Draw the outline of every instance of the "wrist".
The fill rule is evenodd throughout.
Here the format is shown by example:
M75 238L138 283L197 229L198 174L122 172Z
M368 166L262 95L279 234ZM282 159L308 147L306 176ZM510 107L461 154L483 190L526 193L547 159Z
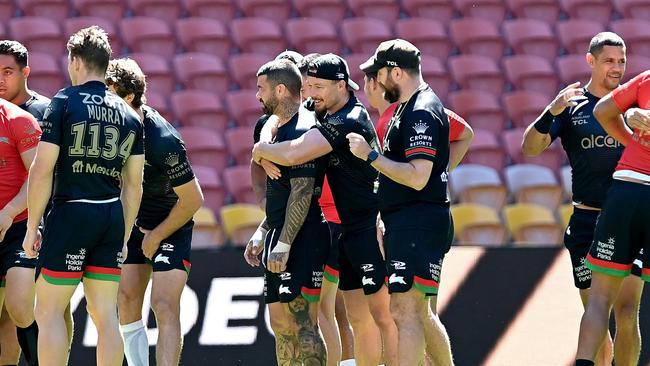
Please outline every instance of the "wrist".
M551 113L550 108L547 108L534 124L534 127L539 133L544 134L548 134L551 128L554 119L554 115Z
M290 251L291 245L285 242L278 240L277 244L276 245L271 252L272 253L285 253Z
M372 163L379 157L379 153L375 150L370 150L370 151L367 155L366 161Z

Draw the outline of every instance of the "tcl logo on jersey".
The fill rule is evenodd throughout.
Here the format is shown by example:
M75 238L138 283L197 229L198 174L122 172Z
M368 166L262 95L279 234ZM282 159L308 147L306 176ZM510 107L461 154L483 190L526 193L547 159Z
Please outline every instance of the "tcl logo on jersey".
M583 149L602 148L602 147L617 148L623 146L619 142L612 137L608 135L604 136L601 135L595 136L593 134L588 137L584 137L581 141L581 146Z

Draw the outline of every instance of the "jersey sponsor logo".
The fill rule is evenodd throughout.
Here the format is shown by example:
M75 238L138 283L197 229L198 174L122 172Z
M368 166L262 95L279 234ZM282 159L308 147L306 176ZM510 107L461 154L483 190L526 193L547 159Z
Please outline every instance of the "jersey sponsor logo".
M169 257L167 256L163 256L162 253L160 254L158 254L154 260L154 263L162 262L168 264L170 264Z
M622 146L619 142L609 135L604 136L600 135L596 135L591 134L590 136L584 137L581 141L581 147L584 149L600 148L604 147L613 148L618 148Z
M86 105L89 119L101 121L117 125L125 125L126 116L123 110L118 109L119 105L116 100L109 98L104 98L102 95L85 93L79 93L80 96L84 97L82 103Z
M372 264L363 264L362 263L361 268L363 271L364 272L369 272L374 270L374 265Z
M174 245L167 243L163 243L161 246L162 251L173 251L174 249Z
M187 162L183 162L183 163L177 165L167 170L167 174L169 175L169 179L175 179L183 176L184 175L189 173L191 168L189 164Z
M72 172L75 173L81 173L83 172L84 164L81 160L76 160L72 165Z
M122 173L118 170L114 168L109 168L111 169L106 168L95 163L92 164L88 163L85 166L85 173L96 174L100 174L108 176L114 178L119 178L121 174Z
M286 286L280 285L278 289L279 290L279 294L284 294L282 293L288 294L292 294L288 286Z
M291 278L291 273L287 272L281 272L279 276L282 281L290 280Z
M26 259L28 258L26 252L23 250L17 250L16 253L17 256L22 259Z
M419 122L414 124L413 128L417 134L423 134L428 130L429 126L425 123L420 120L419 121Z
M4 136L0 136L0 143L10 144L9 143L9 138Z
M393 260L392 259L390 265L394 267L396 271L397 270L402 270L406 269L406 263L404 262Z
M447 172L442 172L440 176L441 180L441 182L448 182L448 176Z
M165 164L173 168L174 167L179 164L179 157L178 153L170 153L165 160Z
M362 284L363 286L374 285L372 286L376 285L373 279L372 278L368 278L364 276L362 278Z
M85 248L81 248L78 254L72 254L66 253L65 262L67 270L77 272L82 270L82 266L85 260L85 256L86 252Z
M390 283L388 284L394 283L398 283L406 285L406 283L403 276L397 276L394 272L389 278L388 282Z
M609 261L611 261L614 253L615 243L615 238L611 237L607 239L607 243L602 242L598 240L596 249L597 253L597 258Z
M27 125L25 128L24 132L29 135L31 135L37 133L37 131L35 127L31 125Z

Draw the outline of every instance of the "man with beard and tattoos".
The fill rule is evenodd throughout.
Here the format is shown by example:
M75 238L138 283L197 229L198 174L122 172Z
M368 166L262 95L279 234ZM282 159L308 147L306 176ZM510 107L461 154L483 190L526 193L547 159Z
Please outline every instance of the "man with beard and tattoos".
M327 356L318 325L318 310L323 271L329 245L329 232L317 202L321 192L326 166L325 159L316 159L308 162L280 167L281 177L267 180L266 197L266 218L258 233L264 237L264 252L262 262L265 266L265 301L268 305L272 329L276 336L276 355L278 365L325 365ZM275 143L298 138L313 127L313 118L302 118L298 112L301 104L301 77L298 68L288 60L274 60L262 66L257 73L257 96L263 106L265 114L278 116L279 121L274 139ZM245 259L252 266L260 266L259 247L248 245L245 252Z

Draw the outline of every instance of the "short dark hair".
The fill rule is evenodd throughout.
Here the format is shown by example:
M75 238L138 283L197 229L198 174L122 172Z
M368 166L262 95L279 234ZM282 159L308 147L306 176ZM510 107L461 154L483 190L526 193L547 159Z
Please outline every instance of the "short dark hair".
M373 79L376 80L378 75L378 72L374 71L376 72L368 72L364 73L367 78L373 80Z
M625 44L623 40L620 36L615 33L611 32L602 32L597 34L591 39L588 52L593 55L596 56L602 51L605 46L613 46L626 48Z
M84 63L89 70L94 71L100 74L105 74L112 52L107 33L101 28L97 26L92 26L80 30L73 34L69 39L67 43L67 49L71 57L79 57Z
M13 56L16 62L21 69L28 66L28 51L26 47L18 41L10 40L2 40L0 43L0 55L8 55Z
M258 77L263 75L267 76L267 79L274 87L280 84L284 84L292 95L299 96L302 84L301 75L296 65L290 61L285 59L280 60L273 60L261 66L257 73Z
M306 75L309 65L316 59L322 55L319 53L311 53L306 55L305 55L302 59L297 65L301 75Z
M105 79L108 86L113 86L117 95L123 98L133 93L134 97L132 103L133 107L138 108L147 102L144 95L146 91L146 77L137 63L133 60L129 58L121 58L110 61L107 70Z

